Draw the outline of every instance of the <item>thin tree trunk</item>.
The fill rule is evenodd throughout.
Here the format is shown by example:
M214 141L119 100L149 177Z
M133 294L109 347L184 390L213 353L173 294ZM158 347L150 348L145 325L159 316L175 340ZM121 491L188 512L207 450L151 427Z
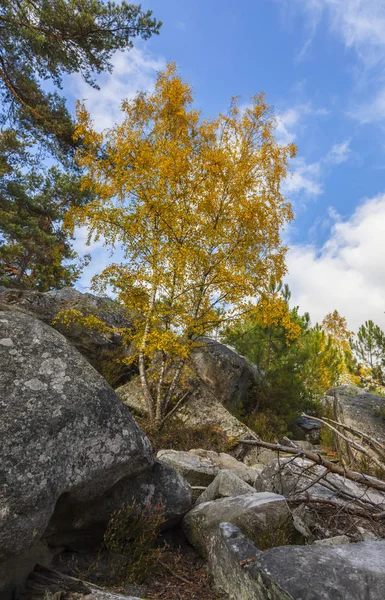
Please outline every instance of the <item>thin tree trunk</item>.
M146 372L145 359L145 352L147 339L150 329L150 322L155 303L156 289L154 289L150 302L149 311L146 318L146 322L138 357L139 367L139 373L144 397L149 418L153 424L155 421L155 404L154 399L152 396Z

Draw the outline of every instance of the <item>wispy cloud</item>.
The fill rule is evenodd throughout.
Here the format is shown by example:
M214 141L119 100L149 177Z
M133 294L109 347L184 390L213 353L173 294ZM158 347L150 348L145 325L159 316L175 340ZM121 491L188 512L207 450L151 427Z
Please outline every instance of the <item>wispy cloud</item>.
M309 31L308 39L302 51L302 55L307 52L318 26L323 18L327 20L330 30L341 39L346 47L354 49L358 55L368 66L372 66L379 62L385 62L385 4L383 0L284 0L288 5L300 8L306 14Z
M323 193L323 187L321 181L321 176L322 172L321 167L321 162L317 162L309 164L300 156L292 161L292 171L283 183L282 189L283 193L291 199L295 201L295 197L300 195L310 197L317 197Z
M351 152L350 147L351 140L347 139L339 143L333 144L328 153L317 161L307 162L302 155L292 160L290 173L284 182L282 188L283 193L294 202L300 197L301 199L308 198L315 198L323 193L322 179L326 176L331 167L339 165L348 160ZM278 142L282 144L296 142L297 138L306 135L307 119L329 114L325 108L314 108L309 102L289 108L278 116L275 135Z
M341 164L345 162L349 159L351 152L350 146L351 140L347 139L340 143L333 144L330 150L326 156L324 160L325 164L333 165L337 165Z

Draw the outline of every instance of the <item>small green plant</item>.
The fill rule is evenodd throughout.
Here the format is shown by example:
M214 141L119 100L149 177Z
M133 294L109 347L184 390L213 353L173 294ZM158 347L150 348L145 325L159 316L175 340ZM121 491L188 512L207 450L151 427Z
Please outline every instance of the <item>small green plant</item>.
M164 512L162 502L142 508L134 500L130 505L124 506L112 514L104 536L104 545L110 555L110 573L111 583L120 585L131 584L139 584L146 581L157 565L164 548L156 546L161 527L164 522Z

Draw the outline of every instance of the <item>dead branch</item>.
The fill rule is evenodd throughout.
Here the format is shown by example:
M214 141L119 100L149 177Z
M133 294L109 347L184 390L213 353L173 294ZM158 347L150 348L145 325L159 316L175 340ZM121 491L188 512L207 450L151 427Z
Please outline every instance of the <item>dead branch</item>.
M369 513L366 509L357 507L352 505L348 503L344 505L337 501L332 499L328 499L313 497L305 494L305 495L299 497L287 499L289 504L301 504L305 503L318 504L328 505L339 509L349 513L367 518L370 518L378 520L385 518L385 511Z
M336 428L332 425L324 420L316 417L311 417L302 412L302 417L305 417L311 419L320 423L332 430L335 435L345 441L346 444L352 447L359 452L365 455L377 465L381 469L385 472L385 464L381 462L375 457L365 448L353 440L347 437L343 434ZM350 456L350 453L347 454Z
M371 476L370 476L344 468L322 457L321 454L315 453L307 450L297 449L279 444L270 443L259 440L239 440L238 444L254 445L260 447L283 453L294 454L300 457L304 457L313 462L324 467L330 471L355 482L380 491L385 493L385 482Z
M345 424L326 417L324 417L324 420L334 424L344 429L357 437L361 438L374 452L376 452L379 457L385 459L385 446L381 444L378 440L372 438L363 432Z

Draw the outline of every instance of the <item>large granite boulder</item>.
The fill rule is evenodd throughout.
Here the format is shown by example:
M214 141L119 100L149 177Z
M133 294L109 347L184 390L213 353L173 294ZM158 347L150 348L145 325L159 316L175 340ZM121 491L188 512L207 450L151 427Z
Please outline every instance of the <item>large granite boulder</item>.
M274 532L280 531L294 532L292 517L284 497L276 494L266 493L250 493L238 496L221 498L216 500L199 504L186 514L183 521L183 528L190 542L203 556L207 557L212 554L218 532L220 522L229 522L239 527L244 534L255 539L261 536L274 536Z
M123 356L129 353L129 349L123 347L121 337L114 329L131 327L131 322L123 307L107 297L99 297L89 293L82 293L75 289L69 287L44 293L30 290L9 289L0 285L0 309L21 312L35 317L52 326L63 334L87 359L97 370L102 370L103 362L111 362L116 355ZM112 330L103 332L85 326L79 323L73 323L68 326L60 322L52 322L61 310L75 309L86 317L95 316L108 326ZM136 371L135 366L121 365L116 380L116 385L120 385L129 380Z
M347 425L366 434L384 444L385 444L385 397L370 393L363 389L350 385L344 385L327 391L327 398L329 397L332 403L336 395L343 422Z
M237 408L247 406L248 394L251 387L257 382L261 375L259 369L244 357L240 355L233 349L217 340L207 337L201 337L199 346L195 348L191 357L191 365L197 376L211 391L215 397L219 401L229 408Z
M180 497L181 503L174 516L188 509L192 499L186 485L176 473L171 476L167 468L155 467L150 442L138 427L131 414L105 381L70 343L62 335L40 321L20 312L2 311L0 315L0 437L2 441L0 452L0 581L12 581L14 569L16 579L20 574L20 555L23 564L28 565L36 554L35 547L44 536L49 522L51 541L54 534L55 510L85 504L103 496L123 479L134 492L129 497L133 495L143 502L151 492L150 487L157 478L162 479L157 490L168 489L168 494ZM122 505L121 499L116 497L116 505L108 504L112 511ZM108 519L108 510L104 510L104 518ZM137 486L132 482L139 477Z
M383 600L385 596L385 541L338 545L288 546L276 547L262 552L234 526L230 523L221 523L212 546L213 550L209 558L211 572L217 588L227 594L230 600L328 600Z

